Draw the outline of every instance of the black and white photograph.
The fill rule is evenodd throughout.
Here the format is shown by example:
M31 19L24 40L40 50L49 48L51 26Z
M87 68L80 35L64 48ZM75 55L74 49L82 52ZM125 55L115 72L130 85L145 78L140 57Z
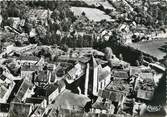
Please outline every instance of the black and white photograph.
M0 0L0 117L167 117L167 25L167 0Z

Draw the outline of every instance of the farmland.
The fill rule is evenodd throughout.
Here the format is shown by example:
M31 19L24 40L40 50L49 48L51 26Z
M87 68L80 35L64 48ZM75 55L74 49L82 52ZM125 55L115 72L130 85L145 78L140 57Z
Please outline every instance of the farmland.
M85 16L86 15L88 19L95 21L100 21L104 19L108 21L109 21L113 20L109 17L111 16L106 15L104 12L94 8L90 8L80 7L71 7L71 9L74 13L74 15L79 16L80 16L82 12L85 12Z

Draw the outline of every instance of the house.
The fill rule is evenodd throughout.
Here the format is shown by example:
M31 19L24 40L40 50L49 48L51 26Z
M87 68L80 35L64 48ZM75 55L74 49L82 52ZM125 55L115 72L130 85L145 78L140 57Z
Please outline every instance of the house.
M35 71L39 71L41 69L37 66L35 65L31 65L27 64L29 65L23 64L21 67L21 78L25 78L30 82L32 82L33 77L33 73L35 73Z
M73 93L70 91L66 89L67 90L65 90L57 96L56 100L55 101L53 104L53 109L58 109L62 110L60 109L74 110L79 111L83 111L83 109L87 102L91 101L90 100L87 96L80 94L82 95L80 95Z
M17 117L15 116L20 117L28 117L32 111L32 104L28 104L15 102L11 102L13 103L10 103L9 116L7 117Z
M25 14L25 16L29 18L29 20L33 22L34 20L37 24L37 22L41 21L41 23L47 25L46 21L49 16L50 18L50 16L52 12L53 11L41 9L31 9L30 11Z
M85 73L84 70L84 65L80 63L77 63L71 70L70 69L66 75L68 76L66 76L66 80L68 83L72 83L73 82L79 78Z
M112 71L112 75L114 78L115 79L128 79L129 77L129 72L128 74L129 70L121 70L115 69L113 70Z
M30 117L43 117L43 116L45 112L45 109L47 109L40 106L38 106L35 110L35 111L30 114Z
M98 96L108 99L115 102L121 102L124 96L127 95L128 91L129 93L129 88L127 87L129 87L127 82L121 79L115 79L115 80L108 84L105 89L101 90L99 90Z
M18 90L16 94L15 93L15 97L13 101L11 102L22 102L23 101L24 102L26 98L31 97L31 96L33 93L33 86L30 82L29 83L27 79L22 79L23 81L21 84L21 85Z
M0 103L0 115L3 117L8 117L9 112L10 104L6 103Z
M51 72L49 72L46 70L44 71L38 71L36 75L35 75L33 79L34 79L34 84L39 87L43 87L47 85L49 82L49 80L51 76Z
M106 113L113 114L114 113L114 109L115 109L114 105L110 104L112 103L108 101L104 102L103 103L102 98L98 98L96 102L93 104L90 112L93 113L99 113L108 114Z
M50 84L45 87L46 93L46 95L48 99L48 104L51 104L59 94L59 87L57 83L53 83L55 84Z
M26 63L27 64L32 64L30 65L35 64L41 59L37 58L39 57L31 56L22 55L15 60L20 63L22 65Z
M46 108L47 104L47 100L45 98L41 97L29 97L31 98L26 98L25 103L32 104L34 105L34 109L39 106L43 107L41 108Z
M135 86L135 90L137 94L137 98L147 100L151 100L153 98L155 87L155 82L153 77L153 73L147 72L142 73L144 72L142 72L139 76L139 77L136 81Z
M10 79L6 76L3 74L1 74L0 77L0 85L1 83L0 88L0 102L2 103L6 103L15 85L15 82L14 81Z

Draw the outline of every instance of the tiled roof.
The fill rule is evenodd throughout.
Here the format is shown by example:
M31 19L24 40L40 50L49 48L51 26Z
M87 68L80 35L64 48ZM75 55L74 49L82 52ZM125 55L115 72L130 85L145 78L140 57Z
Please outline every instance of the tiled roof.
M23 65L22 67L21 65L21 71L38 71L39 69L39 67L34 65L29 65L31 66L27 65Z
M98 77L99 81L100 81L104 79L112 73L109 72L111 71L104 68L102 68L102 69L98 71Z
M55 83L56 84L48 84L45 88L47 95L48 96L53 93L57 88L58 90L59 85Z
M46 73L43 71L39 71L38 74L37 78L35 78L35 82L43 82L47 83L48 82L48 78L47 73Z
M34 56L23 56L25 55L18 57L17 60L26 60L29 61L27 60L34 61L39 61L39 58Z
M32 87L32 83L31 85L26 79L23 79L23 81L16 95L16 99L15 97L14 102L18 102L21 101L28 89Z
M31 105L30 104L20 103L14 103L16 102L12 103L11 102L10 107L9 114L12 116L14 116L21 117L19 116L23 117L27 117L30 113L31 109Z
M64 80L62 80L64 79L60 80L57 82L59 86L60 89L66 86Z
M115 80L109 84L106 88L108 90L110 90L117 91L126 93L130 90L129 89L128 87L129 87L127 82L121 79L117 79Z
M124 79L128 79L129 77L129 75L127 71L123 70L113 70L112 74L115 78Z
M79 108L79 110L84 107L86 103L90 101L90 99L84 95L81 95L75 94L68 90L64 90L63 92L58 95L56 99L54 104L53 105L54 108L56 109L61 106L62 109L66 109L73 110L74 107L77 111Z
M107 103L104 104L103 102L95 102L92 106L92 108L104 110L108 110L111 104Z
M153 73L141 73L140 76L144 79L153 79Z

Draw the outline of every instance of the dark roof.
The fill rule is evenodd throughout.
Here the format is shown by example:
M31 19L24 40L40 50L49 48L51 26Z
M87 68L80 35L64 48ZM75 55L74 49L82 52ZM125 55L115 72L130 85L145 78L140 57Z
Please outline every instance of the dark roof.
M56 78L56 72L51 72L51 77L50 82L54 82Z
M0 103L0 112L7 112L5 113L9 112L9 110L10 104L6 103Z
M41 104L41 103L44 99L45 98L32 97L30 98L26 98L25 104L26 103L30 103L37 104Z
M7 77L2 74L0 77L0 79L4 81Z
M47 96L48 96L53 93L57 88L58 90L59 85L55 83L56 84L48 84L45 88Z

